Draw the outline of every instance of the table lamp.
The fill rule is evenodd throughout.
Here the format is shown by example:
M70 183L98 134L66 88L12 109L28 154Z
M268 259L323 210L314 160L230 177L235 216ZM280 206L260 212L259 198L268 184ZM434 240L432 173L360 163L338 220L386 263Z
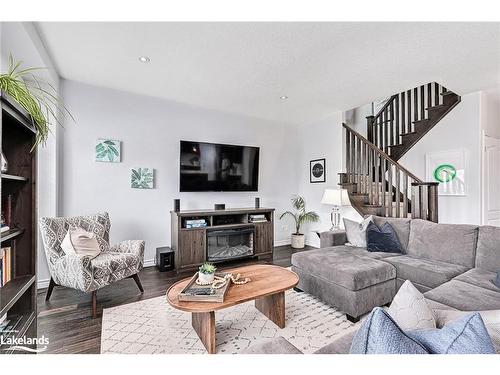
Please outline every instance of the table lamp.
M331 231L336 230L340 228L341 212L341 206L351 206L350 200L346 189L325 189L321 202L322 204L333 205L331 216L332 227L330 229Z

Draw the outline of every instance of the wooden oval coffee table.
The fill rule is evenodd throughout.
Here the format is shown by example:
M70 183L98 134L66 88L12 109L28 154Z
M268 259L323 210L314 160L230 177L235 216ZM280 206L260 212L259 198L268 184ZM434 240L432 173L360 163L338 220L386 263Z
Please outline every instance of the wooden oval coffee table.
M184 279L172 285L167 292L167 299L170 305L177 309L192 313L192 326L210 354L214 354L216 346L215 341L215 311L237 305L248 301L255 300L255 307L280 328L285 328L285 291L298 285L299 277L295 273L282 267L270 265L253 265L226 270L223 272L240 273L242 278L249 277L251 282L241 285L231 284L222 303L211 302L192 302L178 301L178 296L191 278Z

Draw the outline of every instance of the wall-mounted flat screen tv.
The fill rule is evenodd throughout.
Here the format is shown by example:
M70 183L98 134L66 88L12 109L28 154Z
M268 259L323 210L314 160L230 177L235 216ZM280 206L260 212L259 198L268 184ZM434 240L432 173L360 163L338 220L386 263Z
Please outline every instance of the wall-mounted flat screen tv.
M220 144L180 140L180 192L218 191L222 192L241 191L258 191L259 162L259 147Z

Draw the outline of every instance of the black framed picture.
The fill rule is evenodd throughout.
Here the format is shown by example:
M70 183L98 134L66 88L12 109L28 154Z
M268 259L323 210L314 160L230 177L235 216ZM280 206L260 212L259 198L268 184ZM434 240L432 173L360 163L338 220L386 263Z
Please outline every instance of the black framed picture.
M310 183L322 183L326 182L326 160L324 157L323 159L319 159L313 160L310 161Z

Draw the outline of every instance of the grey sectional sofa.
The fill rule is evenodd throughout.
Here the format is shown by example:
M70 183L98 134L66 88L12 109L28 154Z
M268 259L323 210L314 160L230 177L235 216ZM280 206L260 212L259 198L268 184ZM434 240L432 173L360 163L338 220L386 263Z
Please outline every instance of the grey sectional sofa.
M315 296L345 312L351 321L355 321L375 307L390 303L402 283L408 279L424 294L426 298L453 308L467 311L500 309L500 290L493 283L497 271L500 271L500 228L486 226L439 224L418 219L401 219L374 217L374 222L380 226L387 221L394 227L403 249L403 254L398 254L379 252L369 252L364 248L358 248L344 245L347 239L345 232L337 232L327 233L322 239L322 248L298 253L292 255L292 270L298 274L300 279L297 288Z
M387 221L394 227L405 253L401 254L369 252L365 249L345 245L347 239L345 232L328 232L322 235L321 242L322 248L298 253L292 255L292 270L298 274L300 279L298 288L315 296L347 313L349 320L356 321L362 315L371 311L374 307L389 304L404 281L408 279L424 294L431 308L469 311L492 310L500 310L500 289L495 286L493 281L500 268L500 228L487 226L438 224L418 219L401 219L374 217L374 222L380 226ZM297 353L298 349L279 338L253 347L246 353ZM322 354L348 353L355 330L353 330L316 352Z

